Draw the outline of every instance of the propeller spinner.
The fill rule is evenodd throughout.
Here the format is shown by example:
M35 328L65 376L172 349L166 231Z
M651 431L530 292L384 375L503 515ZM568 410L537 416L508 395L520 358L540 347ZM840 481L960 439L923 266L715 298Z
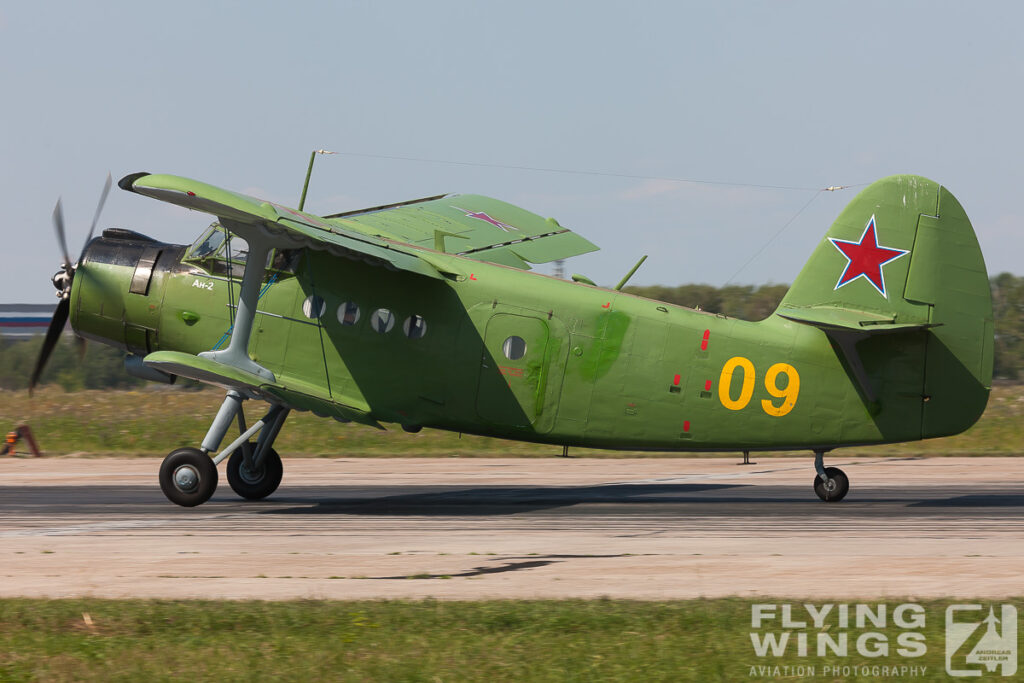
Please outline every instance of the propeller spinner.
M112 184L112 176L108 175L96 209L91 226L77 261L72 262L67 246L66 233L61 200L57 201L53 214L53 221L58 243L64 260L59 271L53 276L52 281L57 291L56 295L60 300L48 327L44 341L30 380L29 387L30 394L36 386L48 360L59 339L68 319L70 310L70 297L75 271L84 255L87 246L91 240ZM84 340L79 337L78 344L79 356L84 354Z

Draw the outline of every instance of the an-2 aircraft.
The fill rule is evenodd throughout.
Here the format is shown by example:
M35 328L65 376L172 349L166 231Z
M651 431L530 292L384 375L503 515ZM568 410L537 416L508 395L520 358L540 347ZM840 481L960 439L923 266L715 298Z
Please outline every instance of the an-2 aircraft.
M54 216L66 263L54 278L60 300L31 381L34 386L69 316L76 335L124 349L131 373L163 382L182 376L221 387L228 393L199 448L176 448L162 462L159 478L165 496L182 506L208 501L218 482L217 465L227 458L228 484L244 499L262 499L277 490L283 465L273 445L291 409L377 427L393 422L411 433L425 427L559 445L661 451L760 451L805 449L815 454L814 492L824 501L840 501L850 489L846 474L823 463L823 454L838 447L915 440L959 433L975 423L987 404L992 374L993 322L988 276L973 229L961 205L942 185L916 175L891 176L866 187L840 214L773 315L759 322L748 322L639 297L574 276L574 282L528 272L530 265L593 251L597 247L554 221L497 200L471 195L439 196L321 217L177 176L136 173L119 180L121 189L213 215L217 220L190 246L161 243L130 230L109 229L87 243L76 264L68 256L59 206ZM249 427L241 408L246 399L270 404L264 417ZM241 434L217 452L236 419Z

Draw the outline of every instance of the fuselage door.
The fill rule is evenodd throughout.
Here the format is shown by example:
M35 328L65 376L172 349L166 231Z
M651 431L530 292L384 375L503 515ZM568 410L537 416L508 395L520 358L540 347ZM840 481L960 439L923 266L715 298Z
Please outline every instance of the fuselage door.
M532 426L544 417L546 409L553 413L558 400L556 395L552 405L548 405L549 386L558 386L560 378L552 378L550 372L556 344L552 345L548 321L537 317L499 312L491 316L487 322L478 383L477 400L477 411L480 417L492 423L525 428ZM556 362L554 367L562 367Z

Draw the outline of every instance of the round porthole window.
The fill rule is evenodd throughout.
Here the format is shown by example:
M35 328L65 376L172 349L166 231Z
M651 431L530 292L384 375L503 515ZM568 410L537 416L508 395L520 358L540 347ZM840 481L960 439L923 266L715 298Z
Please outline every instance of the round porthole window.
M324 299L317 295L311 295L305 299L302 308L304 315L308 318L312 319L319 318L324 314L326 307Z
M340 324L345 325L355 325L358 321L360 317L360 308L355 302L344 302L338 306L337 317Z
M413 315L406 319L403 325L404 334L411 339L418 339L425 336L427 327L424 318L418 315Z
M371 317L370 323L372 328L379 333L383 334L389 332L393 327L395 323L395 315L388 309L382 308L375 310Z
M526 353L527 347L525 340L518 336L509 336L504 342L502 346L503 353L508 360L518 360L524 357Z

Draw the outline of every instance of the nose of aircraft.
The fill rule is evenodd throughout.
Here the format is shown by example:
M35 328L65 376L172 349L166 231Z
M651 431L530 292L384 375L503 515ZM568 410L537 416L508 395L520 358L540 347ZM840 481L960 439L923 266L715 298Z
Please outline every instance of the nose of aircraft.
M59 198L53 213L53 222L63 260L60 270L53 276L52 281L57 291L59 302L47 331L41 351L31 377L29 387L30 394L35 387L69 317L71 296L75 272L77 265L71 258L68 249L61 201ZM91 239L112 184L112 179L109 173L103 188L83 250L78 263L84 258L85 251Z
M30 380L30 391L35 387L69 319L79 341L79 352L84 352L85 339L95 340L142 356L153 349L162 295L161 287L153 281L154 271L171 269L179 260L184 247L162 243L134 231L122 229L106 229L100 237L92 237L112 181L108 176L92 225L77 261L72 260L68 252L62 207L59 200L52 216L63 261L61 268L52 279L59 300Z
M107 230L87 246L74 281L71 293L71 323L77 334L140 355L150 352L155 345L155 333L162 296L154 275L160 269L166 270L172 263L176 263L181 247L162 243L130 230L113 229Z

